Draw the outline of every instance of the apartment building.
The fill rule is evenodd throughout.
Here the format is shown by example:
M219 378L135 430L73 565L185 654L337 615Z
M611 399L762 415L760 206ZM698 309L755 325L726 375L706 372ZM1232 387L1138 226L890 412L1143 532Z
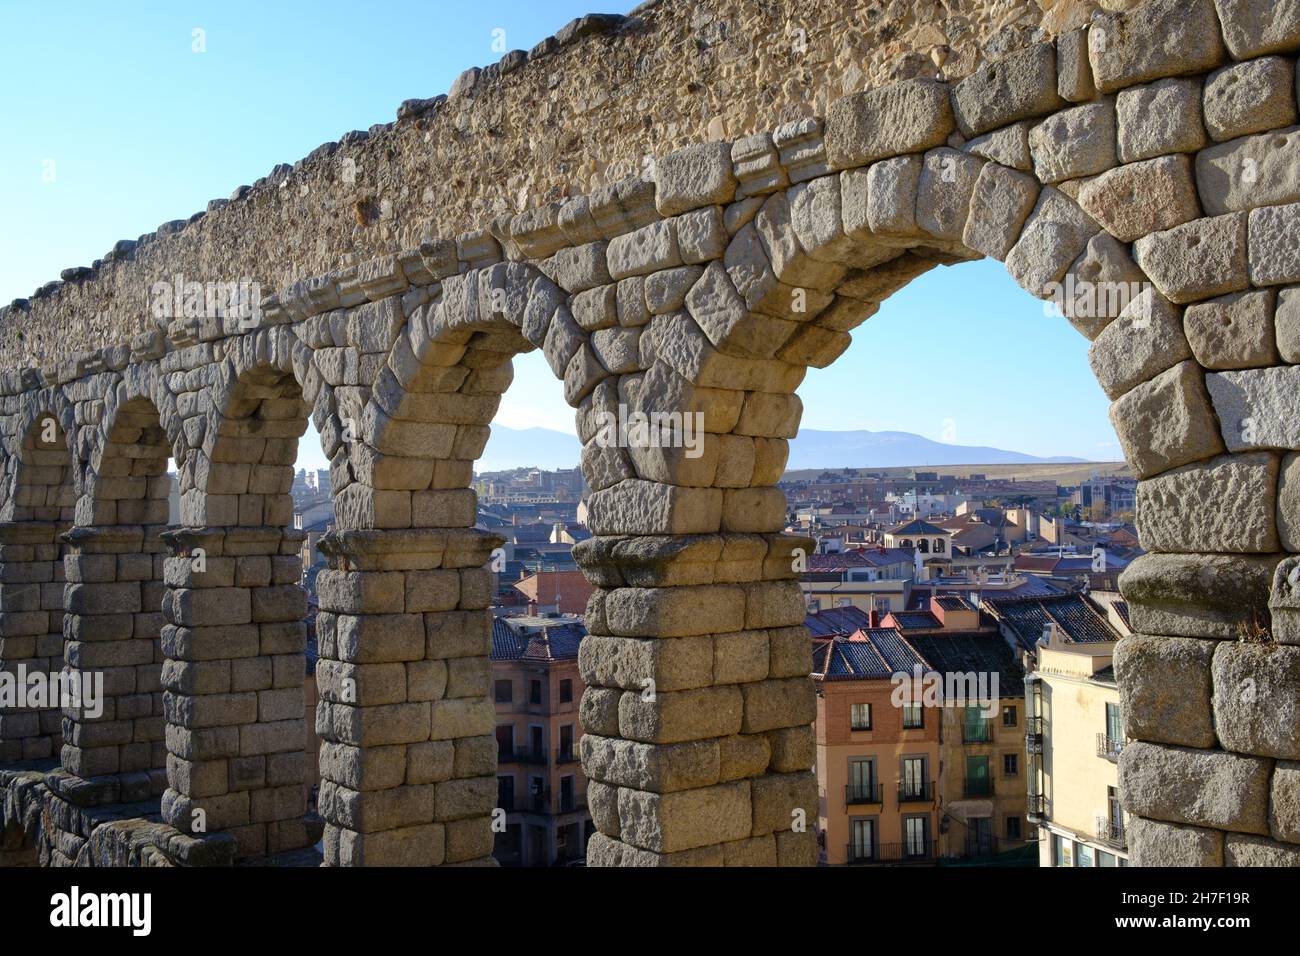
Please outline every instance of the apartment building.
M495 858L504 865L545 866L571 863L585 859L586 841L595 830L587 810L586 781L581 769L579 745L581 733L578 711L584 687L577 664L579 644L586 632L581 618L570 615L499 617L493 621L492 650L493 691L497 714L498 782L498 807L505 811L504 828L496 834Z
M860 630L850 638L828 641L814 650L814 680L817 692L816 739L820 829L823 862L832 865L871 863L932 863L936 857L934 839L938 826L936 779L939 767L940 721L919 703L895 706L893 675L929 665L894 629L873 628Z
M1029 764L1026 780L1029 817L1040 832L1040 865L1059 867L1123 867L1128 865L1125 816L1119 797L1117 760L1126 740L1112 660L1115 641L1075 641L1054 622L1045 628L1043 641L1035 650L1032 672L1026 676L1027 745Z
M828 865L918 863L979 859L1023 852L1034 834L1025 819L1026 807L1023 673L1015 654L996 627L981 625L979 611L958 596L933 598L930 610L887 615L880 626L814 641L814 676L818 699L816 734L823 860Z

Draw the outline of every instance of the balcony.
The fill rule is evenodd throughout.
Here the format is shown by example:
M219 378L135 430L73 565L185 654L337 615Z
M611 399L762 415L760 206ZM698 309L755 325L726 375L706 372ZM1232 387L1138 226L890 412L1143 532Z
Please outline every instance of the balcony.
M888 865L933 863L935 859L935 848L932 840L927 839L923 841L913 841L909 843L889 843L866 846L847 844L846 860L851 865Z
M963 722L962 733L962 743L990 743L993 738L991 720L982 720L977 724L973 725Z
M546 765L548 761L548 755L545 749L536 750L526 747L517 747L513 749L498 749L498 764L516 763Z
M1096 751L1097 755L1113 762L1117 760L1119 755L1122 751L1124 744L1123 739L1111 737L1107 734L1101 733L1096 735L1097 747Z
M1030 823L1042 823L1047 817L1045 795L1039 794L1030 794L1027 799L1027 805L1026 816Z
M572 749L562 749L556 752L556 764L560 765L579 762L580 758L577 752Z
M964 779L963 793L964 797L991 797L994 792L994 782L991 774L983 777L968 777Z
M561 814L579 812L585 812L587 808L587 798L585 794L565 799L562 795L557 812Z
M1043 753L1044 740L1043 719L1039 717L1029 717L1026 722L1026 749L1029 754L1039 754Z
M845 788L845 806L872 805L883 804L883 785L849 784Z
M900 783L898 791L898 804L932 802L934 798L934 781L914 781Z
M1101 819L1097 820L1096 835L1098 841L1121 850L1126 848L1126 830L1122 821L1117 822Z

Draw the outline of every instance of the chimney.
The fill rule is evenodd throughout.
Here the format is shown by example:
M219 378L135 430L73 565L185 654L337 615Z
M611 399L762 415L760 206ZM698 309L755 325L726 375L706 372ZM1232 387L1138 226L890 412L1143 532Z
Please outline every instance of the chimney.
M874 608L869 611L869 627L874 629L879 627L879 613L877 609Z

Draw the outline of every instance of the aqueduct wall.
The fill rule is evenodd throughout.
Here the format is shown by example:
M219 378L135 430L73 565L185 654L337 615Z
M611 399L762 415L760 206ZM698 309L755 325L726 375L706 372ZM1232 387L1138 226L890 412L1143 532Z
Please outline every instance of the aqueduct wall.
M274 182L6 313L4 349L27 366L0 378L5 468L0 513L1 662L107 675L105 713L0 713L5 820L39 832L44 863L206 863L292 851L316 839L302 801L302 617L287 499L297 441L311 414L331 461L339 522L319 584L321 795L327 865L490 863L495 754L488 662L491 535L476 529L471 474L517 353L541 348L577 414L594 537L577 549L594 591L583 649L583 762L597 834L588 847L592 865L812 865L816 814L809 645L778 481L802 410L796 391L807 368L832 363L887 296L930 268L990 255L1033 295L1061 300L1068 319L1093 342L1089 355L1139 487L1143 556L1121 579L1135 631L1116 656L1129 736L1120 771L1138 864L1256 865L1300 863L1300 612L1295 397L1300 390L1300 151L1296 109L1300 6L1240 0L1150 0L1127 14L1060 4L1060 28L985 45L988 60L948 43L971 68L941 81L924 41L899 61L865 56L858 77L818 59L817 88L850 87L818 116L717 111L726 139L698 127L696 109L656 139L655 110L638 145L659 157L645 173L507 214L460 200L445 215L470 231L446 240L414 211L420 175L398 161L344 230L323 155L280 181L290 197L302 176L304 205L276 207ZM171 316L162 329L136 303L159 277L231 282L244 266L281 290L252 315ZM620 404L634 411L703 415L704 453L605 442L600 424ZM465 79L445 104L425 104L356 147L419 156L417 140L493 110ZM568 28L564 38L637 61L633 47L708 15L661 3L634 20ZM842 14L827 4L808 33L825 51L880 4ZM486 80L507 104L567 46ZM181 527L167 530L158 492L168 454L181 471ZM789 25L781 7L756 4L718 11L710 22ZM574 153L581 174L527 184L534 194L594 175L598 153ZM938 3L905 20L911 29L954 27ZM300 222L280 252L257 237L284 217ZM509 198L504 176L476 181L468 171L469 193ZM95 351L73 354L58 329L74 322ZM719 91L744 82L744 69L716 65ZM913 75L856 93L900 64ZM769 104L792 111L799 86ZM1088 284L1133 295L1089 297ZM58 770L26 764L59 754Z

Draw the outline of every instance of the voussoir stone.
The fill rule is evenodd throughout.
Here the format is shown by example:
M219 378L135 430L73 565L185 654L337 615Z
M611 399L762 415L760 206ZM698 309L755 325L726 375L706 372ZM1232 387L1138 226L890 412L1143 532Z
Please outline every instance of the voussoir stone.
M1036 176L1043 183L1054 183L1099 174L1117 164L1115 107L1113 100L1106 99L1098 102L1081 105L1055 113L1030 130L1029 141Z
M1212 457L1226 451L1201 370L1194 361L1184 361L1148 381L1136 386L1113 403L1109 414L1126 456L1138 478L1146 478L1177 466Z
M1137 385L1191 356L1191 352L1183 332L1181 311L1149 287L1097 335L1089 351L1089 362L1100 385L1110 398L1116 399Z
M1121 242L1131 242L1153 232L1166 230L1198 218L1201 214L1190 158L1181 154L1132 163L1109 170L1083 184L1078 195L1080 207Z

